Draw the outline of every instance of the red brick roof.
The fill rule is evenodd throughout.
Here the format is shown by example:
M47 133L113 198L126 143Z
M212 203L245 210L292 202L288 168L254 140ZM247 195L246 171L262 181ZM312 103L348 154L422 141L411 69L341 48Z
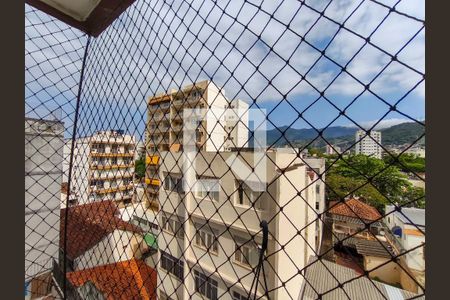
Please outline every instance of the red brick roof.
M70 207L68 210L67 229L67 257L72 260L81 255L98 243L105 237L116 229L140 233L142 232L140 228L122 220L119 215L119 211L117 205L111 201L100 201L87 204ZM65 228L65 219L66 209L61 209L60 234L60 247L64 250Z
M338 203L336 206L337 201L330 202L330 208L329 213L339 215L351 217L364 219L365 220L372 221L377 220L381 218L381 216L377 209L365 203L358 199L353 198L345 201L345 203Z
M141 260L131 259L131 260L110 264L68 273L67 277L76 288L84 285L87 281L91 281L96 287L108 300L127 299L136 299L151 300L156 299L157 272Z

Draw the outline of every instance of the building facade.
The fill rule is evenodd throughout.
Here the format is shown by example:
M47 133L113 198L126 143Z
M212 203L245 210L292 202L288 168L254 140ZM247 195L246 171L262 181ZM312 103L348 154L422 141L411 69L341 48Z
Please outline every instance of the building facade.
M324 158L304 157L302 159L306 165L309 172L310 179L313 186L316 200L315 205L315 209L318 215L315 221L316 231L316 249L320 249L322 243L324 226L325 222L324 214L323 214L326 208L325 197L325 192L326 188L325 183L326 176L325 171L326 167Z
M160 186L160 181L158 169L160 164L160 152L181 148L183 144L183 132L185 119L192 116L187 109L203 109L207 112L198 121L196 129L196 145L199 150L210 151L227 151L235 147L246 147L249 135L248 124L248 104L241 100L230 100L226 98L224 90L216 86L213 82L207 80L185 86L179 90L171 90L170 92L150 97L148 101L146 140L147 157L146 162L147 169L146 176L147 192L150 205L158 208L158 194Z
M43 275L51 270L53 259L58 260L60 220L60 199L62 175L63 143L64 124L60 121L40 120L26 117L25 122L25 277L26 285L33 285L33 279Z
M361 154L374 157L380 159L382 158L381 137L381 132L377 131L370 131L370 135L366 132L362 130L357 130L355 138L355 154Z
M342 154L341 153L342 151L340 147L336 145L331 145L327 144L326 147L326 149L325 154L330 155Z
M401 274L402 284L406 286L410 290L417 292L421 291L419 286L409 278L414 277L417 282L425 287L425 272L426 268L425 259L425 209L402 207L401 211L396 211L395 206L391 205L387 205L385 210L387 216L384 220L390 234L387 235L388 240L392 245L397 255L409 251L402 255L399 263L403 264L408 272L408 274Z
M136 144L134 136L124 134L123 131L109 130L107 131L100 131L91 136L76 139L73 154L73 161L71 183L71 187L70 191L77 197L79 205L96 201L113 200L121 207L131 204L134 186L132 181L134 173L134 161L136 149ZM70 157L70 153L72 141L67 139L64 149L64 180L68 181Z
M161 229L158 241L161 250L158 268L158 294L161 299L219 299L247 299L254 276L252 268L256 266L262 239L260 220L269 220L269 237L265 270L269 289L285 284L285 288L276 289L270 293L270 299L285 299L294 298L299 294L303 279L299 272L305 265L309 256L317 252L316 245L316 226L313 221L317 218L315 177L309 175L306 166L296 154L271 151L267 151L266 183L252 181L240 180L238 175L230 171L225 162L234 152L220 152L222 159L217 159L214 152L201 151L195 160L195 175L191 176L182 170L182 162L183 153L173 153L165 158L160 170L160 175L163 181L159 196L160 201L159 222ZM260 161L255 159L252 152L242 152L239 157L254 167ZM201 186L210 186L210 192L198 187L198 178L206 180ZM261 284L258 290L258 297L265 293ZM192 184L198 188L194 189L187 188Z

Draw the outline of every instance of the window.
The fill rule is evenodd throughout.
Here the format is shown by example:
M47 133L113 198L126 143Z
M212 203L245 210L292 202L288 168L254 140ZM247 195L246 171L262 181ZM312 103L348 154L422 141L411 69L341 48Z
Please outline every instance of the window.
M172 234L177 236L179 238L183 238L184 236L184 228L181 222L178 220L167 218L167 216L163 215L162 218L162 229Z
M118 153L118 146L116 145L112 145L111 148L111 153Z
M316 210L319 210L319 202L316 202L316 206L315 204L316 207Z
M244 295L239 293L240 292L233 291L232 300L246 300L248 299L248 295Z
M264 207L264 202L262 198L262 192L257 191L253 191L247 184L241 181L236 181L237 197L237 204L250 207L254 202L254 207L257 209L262 210L266 207Z
M181 281L183 281L184 275L184 261L181 260L176 258L169 254L163 251L161 251L161 268L165 270L176 277Z
M111 157L111 163L112 165L116 165L117 163L117 157L113 157L112 159Z
M219 299L217 297L218 285L217 281L201 273L196 270L194 270L195 284L195 290L202 295L211 300L215 300Z
M239 263L245 265L252 267L254 267L257 265L259 257L259 250L258 246L254 243L250 241L251 242L243 243L239 243L235 244L235 253L234 260Z
M214 234L205 230L198 230L195 235L195 244L200 247L204 248L215 254L218 254L218 243L217 239Z
M220 184L219 179L215 178L211 178L201 177L203 178L198 178L195 188L195 195L196 197L201 199L208 198L211 200L219 201Z
M183 193L183 188L182 179L180 176L170 175L166 175L164 182L164 189L168 191L173 191L179 193Z

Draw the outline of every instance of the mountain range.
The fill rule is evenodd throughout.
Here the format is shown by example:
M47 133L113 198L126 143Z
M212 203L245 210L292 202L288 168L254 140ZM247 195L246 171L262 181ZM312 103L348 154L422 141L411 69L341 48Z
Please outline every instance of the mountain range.
M291 145L297 147L302 147L309 146L317 148L323 148L328 143L339 146L343 148L349 147L355 140L355 134L358 128L346 126L335 126L317 130L313 129L300 129L290 128L285 126L272 129L267 131L267 144L279 147L286 145ZM420 136L425 132L425 127L420 124L413 122L408 122L395 125L380 130L382 134L382 144L385 146L395 146L415 143ZM424 145L425 139L423 136L417 144ZM322 137L320 137L318 131L322 131ZM252 145L252 141L249 143Z

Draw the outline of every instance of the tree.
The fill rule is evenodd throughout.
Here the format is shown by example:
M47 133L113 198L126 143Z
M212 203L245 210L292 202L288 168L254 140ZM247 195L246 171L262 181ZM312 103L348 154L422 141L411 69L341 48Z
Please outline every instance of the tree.
M404 153L398 157L399 162L394 160L390 155L386 156L383 160L388 164L393 164L399 168L404 172L408 173L410 172L414 172L418 173L425 172L425 158L412 154Z
M145 160L146 159L142 158L135 161L135 176L140 179L145 177L146 166L145 165Z
M335 173L331 173L326 176L327 190L327 194L329 199L342 199L348 196L358 196L364 198L368 203L376 208L380 211L384 211L384 206L389 203L386 197L379 192L373 185L363 180L343 176Z
M402 174L398 168L394 166L388 166L383 160L363 155L354 155L346 158L345 160L341 159L335 164L334 172L343 176L348 177L365 182L370 182L380 193L394 201L398 199L411 184L407 181L406 176Z
M407 207L414 207L421 208L425 209L425 191L423 188L411 186L403 193L402 201L400 201L400 204L406 204Z
M327 194L329 199L337 198L341 199L347 196L359 196L363 198L370 204L383 213L385 204L394 203L404 204L414 200L419 199L410 205L417 207L425 207L425 201L423 189L413 187L411 184L396 166L391 166L384 161L379 159L362 155L353 155L337 161L330 169L326 177L327 189Z

